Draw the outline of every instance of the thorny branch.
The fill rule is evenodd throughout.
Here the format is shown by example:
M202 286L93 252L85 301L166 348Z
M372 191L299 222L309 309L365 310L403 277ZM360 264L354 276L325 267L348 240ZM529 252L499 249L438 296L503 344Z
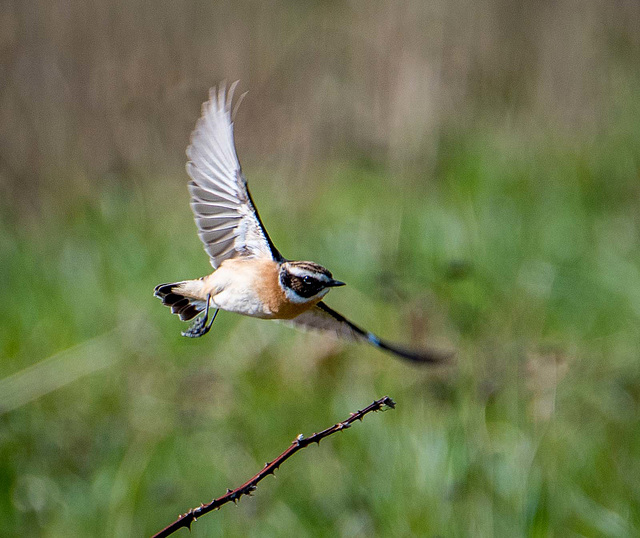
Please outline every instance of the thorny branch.
M182 527L190 529L192 523L199 517L214 510L231 501L235 503L244 495L249 495L256 490L258 483L267 476L274 473L284 461L300 450L313 443L318 443L326 437L350 427L352 423L363 418L366 414L386 408L395 408L395 403L390 397L385 396L363 409L351 414L349 418L317 433L305 438L301 433L286 450L270 463L265 464L264 468L249 480L235 489L227 490L226 494L208 503L192 509L182 515L174 522L151 538L161 538L169 536Z

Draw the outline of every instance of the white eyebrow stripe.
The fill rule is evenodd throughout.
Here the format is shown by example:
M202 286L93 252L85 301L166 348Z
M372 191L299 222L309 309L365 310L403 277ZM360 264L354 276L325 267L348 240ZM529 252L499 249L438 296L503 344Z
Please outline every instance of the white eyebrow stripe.
M288 268L288 272L294 276L301 278L308 276L322 282L328 282L331 280L326 274L317 272L311 271L293 266Z

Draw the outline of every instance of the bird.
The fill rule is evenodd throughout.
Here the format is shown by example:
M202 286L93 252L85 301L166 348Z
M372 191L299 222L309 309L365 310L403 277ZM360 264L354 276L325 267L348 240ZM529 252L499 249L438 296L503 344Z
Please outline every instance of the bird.
M256 318L284 320L299 328L323 331L348 340L364 342L403 359L419 363L438 363L449 357L450 353L432 349L416 351L390 343L350 321L327 305L323 299L331 289L345 285L342 281L335 279L329 270L316 262L288 260L278 251L267 232L251 195L237 155L234 139L234 118L245 92L232 110L234 92L238 81L228 87L223 83L209 91L209 100L202 105L202 114L195 127L187 150L190 202L200 238L214 270L211 274L195 279L162 284L155 287L154 294L183 321L195 320L182 336L197 338L208 333L220 309Z

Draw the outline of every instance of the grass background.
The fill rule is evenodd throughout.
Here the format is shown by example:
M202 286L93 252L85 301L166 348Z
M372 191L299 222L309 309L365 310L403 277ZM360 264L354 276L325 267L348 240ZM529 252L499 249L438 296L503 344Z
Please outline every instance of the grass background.
M299 435L321 430L387 393L399 403L395 411L372 415L349 430L299 454L261 484L253 497L197 520L193 536L640 536L640 274L638 204L640 192L640 81L633 67L639 53L634 5L620 4L618 13L595 1L580 10L566 2L537 14L519 3L485 2L465 13L466 4L318 3L304 9L279 1L262 11L257 4L160 4L152 15L137 1L111 8L99 2L52 4L37 15L15 3L3 15L3 64L9 76L2 92L0 275L0 515L3 536L145 536L158 531L181 513L242 483ZM190 215L182 155L208 86L227 76L251 90L237 118L237 137L244 168L270 234L286 257L319 261L349 285L331 293L326 302L359 323L395 341L457 349L455 364L435 369L417 368L364 346L344 344L275 324L221 313L208 337L194 341L179 337L182 326L151 294L156 283L202 275L210 269ZM43 32L28 31L35 16ZM51 59L58 70L41 67Z

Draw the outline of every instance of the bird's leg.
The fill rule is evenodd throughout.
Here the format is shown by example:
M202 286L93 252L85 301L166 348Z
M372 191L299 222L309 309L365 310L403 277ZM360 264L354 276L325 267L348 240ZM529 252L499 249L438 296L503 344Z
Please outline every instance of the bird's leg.
M204 316L197 318L192 324L187 331L181 332L182 336L193 338L200 337L208 333L218 313L219 309L216 310L210 320L208 320L210 301L210 293L207 297L207 302L204 314Z

